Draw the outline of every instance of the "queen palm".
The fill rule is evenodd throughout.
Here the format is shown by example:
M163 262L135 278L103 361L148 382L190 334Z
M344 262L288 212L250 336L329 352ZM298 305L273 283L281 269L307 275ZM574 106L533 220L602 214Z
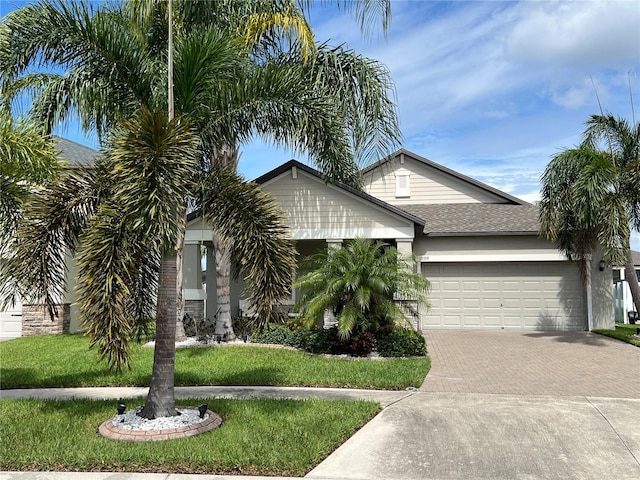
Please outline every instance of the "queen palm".
M570 257L578 260L586 284L590 279L590 262L597 249L601 247L604 258L609 264L626 265L626 271L636 309L640 308L640 291L630 255L630 228L640 229L640 193L638 187L640 176L640 124L630 125L626 120L608 115L593 115L587 123L583 141L578 147L565 150L554 156L546 169L542 179L542 198L540 205L541 231L546 238L558 242L560 248Z
M33 293L51 303L64 282L59 258L63 245L75 250L79 245L81 317L101 357L116 369L127 365L130 341L146 327L155 307L148 292L158 291L156 356L151 387L145 410L147 416L173 415L173 331L178 320L176 292L180 290L179 253L184 231L185 198L191 198L230 246L232 255L248 282L255 306L266 322L273 316L272 304L287 294L294 265L293 247L286 241L274 203L253 184L245 182L211 154L239 144L256 134L306 153L333 178L357 183L357 170L352 157L353 146L372 147L366 138L377 134L377 147L398 137L393 105L387 100L364 103L378 105L381 116L356 123L341 111L331 76L324 74L324 65L315 61L295 62L302 51L272 52L256 61L256 46L240 42L232 29L198 25L183 28L175 43L175 77L176 121L166 121L164 30L162 3L156 3L151 23L123 9L91 11L85 4L44 3L15 12L5 20L13 32L0 57L0 65L6 78L17 84L42 87L33 112L52 126L77 108L84 125L110 140L106 155L94 171L75 173L32 201L31 216L21 229L17 245L23 259L16 272L26 285L34 285ZM37 59L66 66L66 74L23 74ZM353 63L371 67L385 80L387 72L359 57ZM199 6L218 5L224 2L199 2Z

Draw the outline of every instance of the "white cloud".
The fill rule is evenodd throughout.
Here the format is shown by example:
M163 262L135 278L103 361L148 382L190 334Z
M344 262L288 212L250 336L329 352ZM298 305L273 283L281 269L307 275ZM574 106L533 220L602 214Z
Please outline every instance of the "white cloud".
M593 1L577 2L525 2L518 5L519 17L505 39L505 52L514 60L543 66L556 65L575 68L586 72L619 64L625 65L636 64L640 55L640 7L636 1Z
M594 87L590 82L584 81L582 85L576 85L553 88L550 94L552 101L558 105L568 108L577 108L586 104L594 94Z

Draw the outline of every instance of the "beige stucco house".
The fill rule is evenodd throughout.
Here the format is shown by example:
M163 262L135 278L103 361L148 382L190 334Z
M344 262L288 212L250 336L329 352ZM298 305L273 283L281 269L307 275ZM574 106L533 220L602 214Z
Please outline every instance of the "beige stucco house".
M586 288L582 284L576 263L566 259L552 243L538 237L538 208L515 197L405 150L400 150L386 160L364 169L365 193L338 183L329 183L317 170L293 160L254 180L277 199L286 215L290 234L301 256L356 237L379 239L395 245L400 252L414 255L419 269L431 282L431 308L423 310L414 323L418 330L438 328L449 329L586 330L590 322L593 328L614 328L611 269L599 270L598 261L593 262L591 297L593 308L588 308ZM187 229L185 263L185 296L188 312L212 318L216 311L213 266L208 264L203 278L200 259L200 245L207 245L212 233L195 214L190 219ZM242 314L242 284L236 284L232 290L232 315Z

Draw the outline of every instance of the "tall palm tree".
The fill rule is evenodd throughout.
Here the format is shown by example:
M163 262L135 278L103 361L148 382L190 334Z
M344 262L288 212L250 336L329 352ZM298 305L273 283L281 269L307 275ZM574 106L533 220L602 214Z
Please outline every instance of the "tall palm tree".
M31 216L19 230L17 248L24 260L16 272L38 297L50 302L63 287L63 280L49 269L64 244L74 252L78 247L81 315L93 344L113 369L127 366L130 340L146 328L154 307L147 292L158 291L154 371L144 416L161 416L173 414L173 332L178 319L176 293L181 286L174 252L179 251L184 228L185 198L191 198L231 246L231 255L247 279L256 308L266 322L273 314L273 302L287 295L294 266L294 250L286 239L272 201L253 184L247 183L226 166L213 162L210 153L241 143L256 134L307 153L329 175L352 184L358 180L349 134L353 127L341 110L331 82L320 76L310 77L312 62L291 62L293 52L273 52L256 61L254 44L249 48L228 28L219 29L215 23L184 28L175 43L175 87L176 121L166 121L166 105L166 20L161 2L154 2L152 22L119 8L93 10L84 3L45 2L11 13L4 21L12 33L4 48L0 42L0 67L5 78L17 84L42 87L33 111L51 127L77 110L85 127L95 128L100 136L111 141L96 171L70 175L32 201ZM391 143L399 137L394 109L387 103L391 117L377 118L359 125L382 125L365 133L386 136ZM65 74L27 74L27 68L39 61L66 66ZM70 195L73 182L77 196ZM197 2L201 6L219 2Z
M636 308L640 308L640 292L630 256L630 228L640 229L640 195L638 187L640 176L640 125L630 125L626 120L607 115L594 115L588 120L582 143L577 147L563 151L553 157L542 176L542 197L540 205L541 232L547 239L558 242L559 247L568 256L579 261L583 279L589 290L590 280L590 264L596 251L601 248L605 261L611 264L626 265L627 276Z

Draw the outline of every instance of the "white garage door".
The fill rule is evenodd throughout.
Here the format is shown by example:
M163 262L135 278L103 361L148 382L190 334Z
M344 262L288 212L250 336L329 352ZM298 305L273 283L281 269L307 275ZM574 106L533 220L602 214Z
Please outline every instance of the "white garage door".
M20 337L22 330L22 305L19 303L9 309L10 310L0 311L0 340L5 340Z
M431 283L432 289L430 294L431 310L421 315L421 328L549 329L580 330L585 326L583 311L583 292L577 267L573 264L566 262L516 263L507 262L485 263L422 263L422 273Z

